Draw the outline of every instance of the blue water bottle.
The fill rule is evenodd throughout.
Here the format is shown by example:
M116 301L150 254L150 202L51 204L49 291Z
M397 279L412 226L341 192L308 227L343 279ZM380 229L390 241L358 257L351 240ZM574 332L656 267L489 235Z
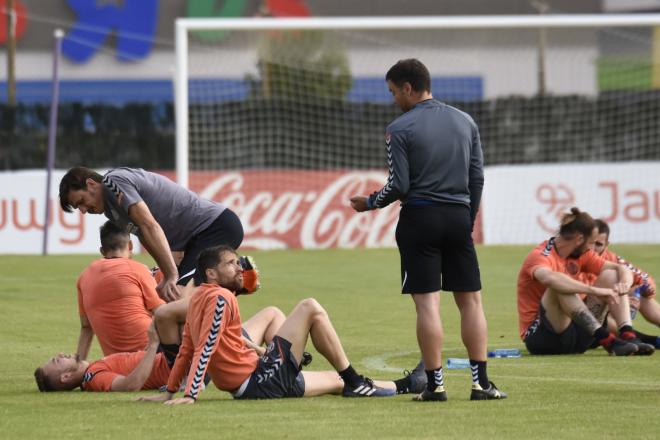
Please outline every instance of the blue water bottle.
M496 349L496 350L488 352L488 358L517 358L521 357L520 349Z
M640 299L642 293L646 293L645 292L648 287L645 283L635 289L631 294L631 296L635 298ZM634 320L636 316L638 311L638 307L633 307L631 304L630 310L630 314L631 320Z
M470 368L470 363L468 359L458 358L448 358L447 361L446 368L449 369L465 369Z

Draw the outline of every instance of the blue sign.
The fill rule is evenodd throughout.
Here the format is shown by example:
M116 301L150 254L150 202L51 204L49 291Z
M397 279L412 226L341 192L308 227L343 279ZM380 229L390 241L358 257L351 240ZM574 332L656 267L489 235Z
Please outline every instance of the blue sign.
M125 0L121 1L75 0L66 0L77 15L77 21L63 40L62 47L63 54L75 63L86 63L101 47L112 32L116 37L116 45L117 57L120 61L132 61L144 58L148 55L153 45L158 20L158 0Z

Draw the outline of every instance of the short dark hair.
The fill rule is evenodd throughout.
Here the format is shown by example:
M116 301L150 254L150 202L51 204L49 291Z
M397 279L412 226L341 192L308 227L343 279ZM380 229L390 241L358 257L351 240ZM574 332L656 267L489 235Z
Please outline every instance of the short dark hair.
M106 251L112 251L121 250L125 248L130 240L130 235L126 232L110 221L106 221L100 228L100 239L102 248Z
M413 90L417 92L427 91L431 93L431 83L430 74L426 66L417 59L412 58L398 61L396 64L389 69L385 77L386 81L390 81L398 87L402 87L404 83L408 82Z
M608 239L609 239L610 232L610 228L609 226L604 220L600 219L595 219L595 223L599 234L605 233Z
M42 367L40 367L35 370L34 375L38 388L40 392L46 392L57 391L52 385L48 377Z
M68 201L69 191L82 190L87 189L86 179L90 178L99 183L102 183L103 176L91 169L84 167L73 167L61 179L59 187L59 199L61 208L66 212L73 212L73 208Z
M562 216L561 220L559 233L561 237L569 238L573 236L577 233L587 237L591 235L596 227L596 222L588 213L580 211L577 207L572 207L570 213L566 213Z
M236 254L236 250L229 246L225 245L220 245L205 249L200 254L197 261L197 266L195 274L195 284L199 285L208 281L205 273L206 269L214 267L219 264L224 253L228 252Z

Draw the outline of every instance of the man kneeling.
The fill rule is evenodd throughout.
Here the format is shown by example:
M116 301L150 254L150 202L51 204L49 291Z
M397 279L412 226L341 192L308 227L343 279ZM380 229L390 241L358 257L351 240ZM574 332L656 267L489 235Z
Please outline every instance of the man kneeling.
M263 357L259 358L255 352L247 347L241 336L241 317L234 292L242 288L243 280L239 258L231 247L220 246L207 249L199 255L197 272L204 280L191 299L183 334L183 341L168 381L167 394L142 398L153 401L166 400L168 404L194 403L198 398L204 376L208 372L214 384L220 389L232 393L235 398L246 399L314 396L324 394L341 394L346 397L395 396L397 386L392 382L375 383L369 379L357 374L349 362L334 328L326 312L315 299L302 300L287 318L277 332ZM309 335L315 347L337 371L313 372L301 371L300 362ZM189 369L184 397L172 399Z

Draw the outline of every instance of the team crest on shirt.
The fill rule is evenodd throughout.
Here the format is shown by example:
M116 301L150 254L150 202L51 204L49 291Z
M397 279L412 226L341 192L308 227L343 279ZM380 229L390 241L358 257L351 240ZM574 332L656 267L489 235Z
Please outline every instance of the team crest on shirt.
M385 141L388 146L390 145L391 140L391 136L389 132L387 132L385 137Z
M579 272L579 265L574 261L568 261L566 265L566 269L569 275L577 275Z

